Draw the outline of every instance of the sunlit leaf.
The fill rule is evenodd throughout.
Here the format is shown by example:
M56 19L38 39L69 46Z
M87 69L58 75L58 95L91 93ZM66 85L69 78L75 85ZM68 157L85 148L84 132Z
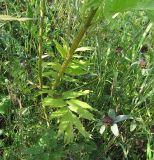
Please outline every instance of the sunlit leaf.
M83 75L87 73L87 71L84 67L83 69L82 66L80 64L70 63L69 67L66 69L65 73L66 73L73 76L79 75Z
M19 18L7 15L0 15L0 20L5 21L22 21L35 20L33 18L29 18L25 17Z
M77 117L73 114L72 113L73 116L72 117L73 123L77 128L81 134L85 137L89 137L90 135L89 134L85 129L80 121L78 117Z
M67 75L65 74L62 78L64 81L77 83L81 83L79 79L76 78L71 76L72 75Z
M139 1L140 0L105 0L105 6L104 10L105 14L108 13L114 14L113 13L126 11L132 9L136 7Z
M61 64L57 62L45 62L42 64L43 68L49 68L49 67L56 71L59 71L61 68Z
M68 42L62 38L61 39L63 44L63 48L68 52L69 52L69 48L70 50Z
M95 48L91 47L79 47L81 48L77 48L75 52L80 52L92 50Z
M74 137L73 128L73 124L71 120L68 124L68 125L65 131L64 138L64 142L67 144L73 141Z
M86 69L90 64L90 62L89 61L81 60L72 60L72 63L69 65L75 65L73 64L79 65L82 69Z
M58 132L58 136L59 136L65 133L68 126L68 124L69 126L71 121L72 123L72 114L69 112L68 112L64 115L66 116L64 116L60 119L60 123L58 128L59 128Z
M56 47L58 51L64 59L68 53L68 52L65 47L64 49L63 46L61 46L55 39L54 42L56 45Z
M77 105L71 105L67 107L72 111L76 113L81 117L89 120L94 120L93 114L92 114L88 111L84 109ZM72 104L70 103L68 102L68 104Z
M96 110L90 106L90 105L85 102L75 99L70 99L72 100L67 101L68 104L74 106L79 106L83 108L91 110Z
M68 114L68 109L66 108L61 108L59 109L57 111L53 112L52 111L51 118L56 118L64 116L67 112Z
M44 98L43 101L43 105L45 106L58 107L62 107L66 106L66 102L62 99L59 98L58 100L58 98L56 99L48 97L46 98Z
M88 90L84 90L86 91L77 91L79 92L75 91L69 91L63 92L63 97L64 99L68 99L75 98L80 96L89 94L90 91Z
M57 128L59 128L58 133L57 137L58 135L58 137L63 134L64 134L65 131L69 124L69 120L63 120L63 118L60 122L59 127Z
M38 91L39 95L44 93L53 94L53 90L45 89L40 90L42 91Z

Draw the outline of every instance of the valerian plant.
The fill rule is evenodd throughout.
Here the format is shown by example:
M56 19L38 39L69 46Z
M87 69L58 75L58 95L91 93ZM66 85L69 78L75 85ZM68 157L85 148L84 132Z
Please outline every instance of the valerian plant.
M59 128L58 135L64 134L65 141L69 143L73 140L73 126L76 126L80 133L86 137L90 136L85 130L80 120L82 118L90 120L94 120L94 116L90 111L95 111L91 106L84 102L79 100L78 97L89 93L86 91L74 91L76 92L69 91L61 93L61 96L57 98L54 94L57 94L57 89L59 86L61 81L74 81L73 76L77 76L87 74L87 68L89 64L88 62L83 60L79 58L78 59L74 58L74 52L89 50L89 47L78 47L81 41L88 29L92 24L93 19L97 21L106 18L111 18L114 14L134 10L144 10L153 21L154 9L154 4L153 0L124 0L126 1L120 0L85 0L84 3L83 12L88 13L87 17L83 22L78 33L72 42L71 47L63 38L62 41L63 45L59 44L56 40L54 40L56 47L63 60L62 65L59 60L55 58L54 62L42 63L42 59L41 59L43 52L42 44L43 40L43 28L45 0L40 0L40 17L39 52L39 57L38 64L40 86L43 93L51 93L47 97L43 99L43 107L50 106L57 109L52 112L51 118L57 118L59 122ZM128 119L129 117L125 115L120 115L115 117L111 116L109 111L108 115L110 123L112 122L111 129L113 133L117 136L119 134L118 131L117 122ZM43 82L42 76L50 76L52 75L52 83L51 90L45 90L47 91L42 90ZM6 15L1 15L0 20L5 20L13 21L15 20L20 21L33 20L30 18L17 18ZM50 67L52 70L42 73L43 69ZM103 125L101 128L101 134L106 129Z
M129 11L141 11L139 10L145 11L150 18L154 20L154 0L91 0L83 0L83 6L84 6L82 11L86 16L81 20L83 21L77 35L74 38L70 45L66 42L65 38L62 38L62 44L59 43L58 40L54 40L56 48L60 55L62 60L56 58L51 62L42 62L43 48L43 36L45 4L46 2L45 0L41 0L40 3L39 39L39 45L38 74L39 83L40 83L41 94L46 93L47 96L42 99L43 108L49 106L52 112L47 119L52 118L50 119L56 118L59 125L58 130L58 135L64 135L64 139L66 143L73 141L74 135L74 127L78 129L81 134L86 137L89 137L90 135L85 129L81 122L81 119L94 120L94 116L91 112L96 110L85 102L80 100L80 96L86 95L90 92L86 90L82 91L74 91L70 90L63 92L60 91L60 82L76 82L76 76L86 75L87 73L89 62L84 60L80 57L75 56L75 52L76 53L92 49L88 47L79 47L80 43L84 36L90 26L96 24L92 22L97 22L103 19L109 19L115 14L124 12ZM115 116L114 112L109 111L108 116L104 121L104 124L111 125L111 130L116 136L119 135L117 124L119 122L130 118L129 116L123 115ZM0 20L5 21L3 20L15 21L13 20L20 21L33 20L30 18L18 18L6 15L0 15ZM51 86L47 86L48 90L43 88L43 77L49 77L51 80ZM105 129L106 125L103 125L100 132L103 133ZM45 112L46 117L47 116Z
M72 91L68 91L64 92L60 95L57 96L59 97L54 97L57 95L53 94L53 96L52 96L44 98L43 103L44 106L49 106L53 108L56 108L56 111L53 111L51 115L51 117L52 119L57 118L59 121L59 127L58 136L64 134L64 141L67 143L71 142L73 140L74 136L73 131L75 126L78 130L83 136L87 137L91 136L89 134L84 128L81 122L80 123L80 118L83 118L89 120L94 120L94 118L93 114L88 111L94 111L94 109L88 104L82 101L77 99L80 96L86 95L90 92L87 90L84 91L77 91L79 92Z
M52 108L51 119L57 118L59 125L58 135L64 135L64 139L66 143L73 141L74 136L73 132L74 130L74 125L84 137L89 137L89 133L85 129L82 124L80 120L81 118L89 120L94 120L94 115L89 111L95 111L88 103L84 102L79 99L80 96L86 95L89 93L86 91L69 91L63 92L59 94L58 89L60 86L60 82L76 82L76 78L73 77L87 74L87 68L89 64L88 62L82 59L73 57L77 51L84 51L90 49L86 47L78 47L81 41L88 29L93 23L91 22L95 21L97 22L105 18L110 19L114 14L121 13L127 11L140 10L144 10L152 18L154 8L154 4L153 0L124 0L126 1L120 0L84 0L84 6L82 12L86 15L88 14L87 18L83 19L83 21L77 35L75 37L71 43L71 45L62 38L62 45L56 39L54 42L63 62L61 65L61 60L55 58L54 62L43 63L43 76L48 77L52 76L51 84L51 89L44 92L49 93L47 97L43 99L43 107L49 106ZM123 115L115 116L114 110L110 110L108 114L108 120L111 124L111 129L114 135L118 137L119 133L117 123L124 120L132 118L131 116ZM104 132L106 125L104 124L101 128L100 132L101 134ZM105 120L104 123L108 123Z

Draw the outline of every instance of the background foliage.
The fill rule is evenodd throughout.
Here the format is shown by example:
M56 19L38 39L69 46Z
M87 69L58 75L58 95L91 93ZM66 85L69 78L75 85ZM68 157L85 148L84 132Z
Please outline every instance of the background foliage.
M57 0L51 1L45 1L45 6L40 5L40 1L33 0L29 1L19 0L0 0L0 91L0 153L1 159L8 160L32 160L36 159L45 160L59 160L63 159L76 160L80 158L82 160L94 160L126 159L131 160L141 159L152 160L154 157L154 145L153 141L154 125L154 114L153 110L154 100L154 71L153 67L154 59L154 41L153 37L154 3L152 0L96 0L87 0L83 1L75 0L61 1ZM57 74L63 67L63 62L67 61L71 48L76 36L82 29L88 18L87 17L90 13L94 13L93 19L87 27L82 40L73 53L57 87L53 87L56 80ZM39 82L40 76L39 71L42 71L42 78L43 84L41 88ZM41 46L43 54L40 59L38 53L39 46ZM43 21L41 26L40 13L42 9L44 13ZM39 70L38 64L41 59L41 69ZM39 28L44 29L41 35ZM42 39L42 45L40 42L40 36Z

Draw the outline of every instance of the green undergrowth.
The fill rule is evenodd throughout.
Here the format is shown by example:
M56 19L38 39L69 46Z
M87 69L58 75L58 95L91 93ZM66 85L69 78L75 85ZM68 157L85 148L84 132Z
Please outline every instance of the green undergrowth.
M84 1L88 6L84 7L83 1L76 0L61 1L57 0L51 1L45 1L45 11L43 24L42 47L43 52L42 65L42 76L43 86L40 88L38 73L38 62L39 60L38 51L40 40L39 36L40 14L39 1L3 0L0 3L0 89L0 158L3 160L36 160L34 159L46 160L116 160L120 159L133 160L141 159L150 160L154 159L154 145L153 141L154 125L154 113L153 109L154 103L154 70L153 66L154 60L154 32L151 19L152 14L149 19L145 11L130 11L118 14L113 18L102 18L99 9L96 14L99 18L95 17L80 43L72 57L57 86L53 87L56 81L57 73L61 70L63 62L65 62L75 36L78 34L81 24L86 21L86 17L89 12L89 6L96 8L101 1ZM1 16L6 15L12 16L13 20L2 20L2 18L11 18ZM104 16L108 17L113 8ZM117 7L117 12L124 11ZM135 4L128 3L130 6ZM22 19L27 17L31 19Z

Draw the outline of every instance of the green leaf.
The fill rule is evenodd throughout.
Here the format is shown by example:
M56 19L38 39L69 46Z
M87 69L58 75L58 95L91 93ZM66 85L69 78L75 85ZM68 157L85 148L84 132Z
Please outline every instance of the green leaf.
M35 20L32 18L23 17L21 18L14 17L7 15L0 15L0 20L5 21L22 21Z
M64 139L65 143L69 143L73 141L74 136L73 131L73 125L77 128L82 135L86 137L89 137L89 134L85 129L77 116L70 112L68 112L60 119L60 123L58 128L59 128L58 132L58 136L65 134L64 135Z
M113 14L118 12L122 12L126 11L131 10L136 7L137 7L137 6L139 2L139 0L105 0L105 4L104 11L106 15L106 13L109 14L107 13Z
M64 135L64 133L67 128L69 124L69 121L67 120L63 120L63 118L60 122L59 126L58 129L59 127L58 133L57 137L58 135L58 137L62 135L63 133Z
M84 109L79 106L73 105L72 107L71 105L67 107L72 111L76 113L81 117L89 120L94 120L94 118L92 114L88 111ZM69 105L69 102L68 103Z
M72 121L73 123L77 128L81 134L85 137L89 137L90 135L89 134L85 129L80 121L78 117L76 117L73 113L72 115Z
M136 107L143 103L145 100L146 102L146 99L153 96L154 94L154 89L152 89L152 90L141 98L141 100L134 106Z
M63 92L63 98L65 99L69 99L76 98L80 96L86 95L90 93L90 91L89 90L81 91L83 90L77 92L75 91L69 91Z
M154 1L152 0L138 0L138 6L136 8L139 10L154 10Z
M55 78L57 76L57 72L50 70L51 71L43 72L42 76L45 77L51 78L51 77Z
M151 20L153 23L154 21L154 10L150 11L146 11L146 12L148 16Z
M62 135L63 133L64 135L64 131L65 132L67 128L70 123L71 121L72 123L72 114L69 112L68 112L60 119L60 123L58 128L59 128L58 132L58 136Z
M38 96L39 95L44 93L53 94L54 91L53 90L43 89L42 90L38 92Z
M129 115L118 115L120 116L116 116L114 120L114 123L116 123L129 119L133 119L133 117Z
M73 64L79 65L81 68L86 70L89 65L90 65L89 61L77 60L72 60L71 66Z
M114 109L109 109L108 114L108 116L112 118L113 120L116 116L116 114Z
M65 131L64 138L64 142L67 144L73 141L74 137L73 129L73 125L72 122L69 122L69 123Z
M81 48L77 48L75 52L80 52L92 50L95 48L91 47L79 47Z
M86 74L87 72L88 71L84 68L82 68L82 66L80 64L70 63L68 67L65 72L66 73L73 76L82 75Z
M104 125L102 125L99 132L100 132L101 136L103 134L106 128L106 126Z
M59 107L63 107L66 106L66 102L62 99L58 98L60 99L56 99L48 97L46 98L44 98L43 103L44 106Z
M101 0L96 0L98 1L94 0L85 0L84 3L84 10L86 10L88 8L98 8L103 1Z
M73 76L76 76L79 75L77 76L87 74L89 63L88 61L78 60L73 60L69 65L65 72L66 73Z
M113 16L115 13L129 11L136 10L153 11L154 9L154 1L152 0L103 0L105 1L100 0L94 1L96 0L91 0L85 3L88 3L85 5L87 9L88 8L98 8L98 10L96 14L96 18L99 19L105 17Z
M61 46L55 39L54 42L56 45L56 47L59 53L61 54L62 58L65 58L68 53L68 50L67 52L66 47L64 49L63 46Z
M1 96L0 99L0 113L3 114L7 114L9 110L11 107L11 101L9 96Z
M52 111L51 118L58 118L64 116L65 116L66 113L68 113L68 109L66 108L61 108L59 109L57 111L53 112Z
M63 48L68 52L69 52L69 48L70 50L68 42L66 41L61 37L61 40L63 44Z
M119 131L118 127L116 123L115 123L111 126L111 130L112 132L115 136L119 136Z
M68 112L61 118L59 126L58 135L59 136L63 134L64 134L64 141L65 143L69 143L73 141L74 137L73 130L73 125L72 114L69 112Z
M85 102L75 99L70 99L72 100L67 101L68 104L74 106L79 106L85 109L93 110L97 110L95 109L90 106L90 105Z
M71 76L65 74L62 78L64 81L77 83L81 83L79 80Z
M56 71L59 71L61 68L61 64L57 62L44 62L42 66L45 68L51 68Z

